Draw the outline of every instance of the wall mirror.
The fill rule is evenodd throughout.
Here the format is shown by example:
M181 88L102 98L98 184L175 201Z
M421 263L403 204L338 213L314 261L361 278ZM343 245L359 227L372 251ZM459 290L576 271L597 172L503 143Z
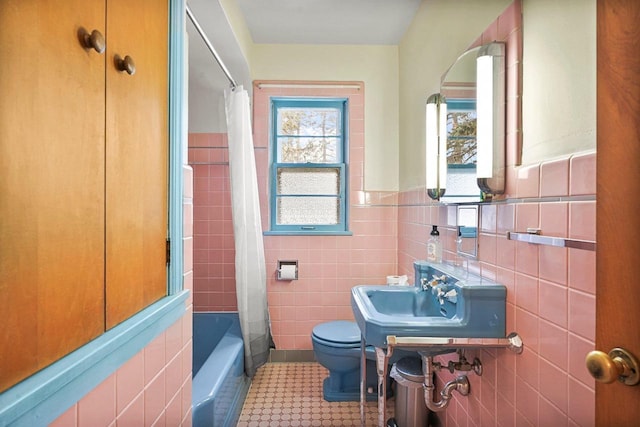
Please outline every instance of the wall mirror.
M456 242L458 255L476 259L478 254L478 229L479 209L479 205L462 205L457 207L457 223L458 237Z
M481 193L476 181L477 146L476 139L477 120L476 105L476 59L480 47L476 47L465 52L456 60L443 77L440 90L447 103L447 179L448 187L445 195L441 200L447 202L457 203L468 202L477 202L481 200Z
M485 195L500 194L504 192L505 180L505 82L504 43L495 42L469 49L460 56L443 76L440 91L441 98L446 101L446 190L439 200L450 203L461 203L478 202L484 199Z

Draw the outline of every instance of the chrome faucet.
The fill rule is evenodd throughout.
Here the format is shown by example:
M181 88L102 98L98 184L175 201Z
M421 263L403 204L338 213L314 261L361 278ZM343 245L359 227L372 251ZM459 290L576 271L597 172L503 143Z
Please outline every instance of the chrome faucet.
M440 276L433 275L431 280L430 280L426 277L422 277L420 280L421 286L423 291L426 291L431 289L439 285L443 285L445 284L447 280L447 276L443 274L444 275Z

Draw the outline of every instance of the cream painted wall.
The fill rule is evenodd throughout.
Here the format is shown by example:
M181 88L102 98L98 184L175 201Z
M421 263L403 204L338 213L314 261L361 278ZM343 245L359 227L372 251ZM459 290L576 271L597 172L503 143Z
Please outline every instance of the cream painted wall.
M231 27L249 65L252 79L257 80L298 80L363 81L365 85L365 148L364 189L371 191L398 191L399 114L398 93L398 46L297 45L276 45L254 44L243 16L236 0L219 0L224 10Z
M218 0L226 16L228 21L242 52L250 68L253 46L254 44L244 17L236 0Z
M250 67L252 79L333 80L356 80L365 82L365 190L406 190L424 185L424 104L429 94L438 92L441 77L455 60L509 4L512 0L424 0L404 38L399 46L271 45L254 44L235 0L219 0L222 5ZM523 164L529 164L575 152L595 149L595 0L523 0Z
M441 77L455 60L467 49L496 17L510 4L512 0L461 0L453 2L449 0L424 0L399 47L400 145L399 156L400 168L399 186L402 191L424 186L425 176L424 158L425 124L424 113L426 100L430 94L439 92Z
M523 165L586 150L596 149L596 0L523 0L523 7Z
M364 188L368 191L398 191L399 121L398 72L398 46L342 45L276 45L254 44L251 60L251 74L255 80L317 80L340 81L363 81L365 85L365 149Z

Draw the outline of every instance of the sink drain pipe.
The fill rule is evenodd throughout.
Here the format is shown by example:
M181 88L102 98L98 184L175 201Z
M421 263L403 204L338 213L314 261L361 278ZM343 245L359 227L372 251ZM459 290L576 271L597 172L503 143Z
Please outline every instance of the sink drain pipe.
M463 338L405 337L387 336L387 341L389 345L388 351L392 351L394 347L413 348L421 354L423 365L424 381L423 386L425 403L428 409L435 412L443 411L448 405L455 390L466 397L470 391L470 385L466 376L462 375L446 383L440 394L439 402L434 401L435 389L434 374L437 369L436 365L433 361L433 350L446 348L454 350L459 350L467 348L506 348L517 354L522 353L523 347L522 338L516 333L511 333L505 338Z
M454 338L432 337L398 337L394 335L387 335L387 348L375 347L376 363L378 378L378 427L384 427L386 412L386 377L387 365L394 349L399 348L417 351L423 357L428 357L429 363L424 362L423 370L425 378L423 385L426 406L434 412L440 411L447 407L454 389L464 395L469 394L469 383L465 376L461 376L454 380L447 383L441 393L441 400L433 403L433 396L435 392L433 377L434 368L432 355L434 351L450 350L451 352L467 348L507 348L518 355L523 352L523 342L519 335L514 332L503 338ZM361 380L360 403L361 427L365 426L365 409L366 361L365 342L364 337L361 341Z
M444 410L448 405L452 397L453 391L458 391L462 396L467 396L470 391L470 385L466 375L460 375L457 378L446 383L443 389L440 393L440 401L434 401L435 388L434 375L435 371L433 363L433 356L422 355L424 379L423 387L424 391L424 398L427 408L434 412L438 412Z

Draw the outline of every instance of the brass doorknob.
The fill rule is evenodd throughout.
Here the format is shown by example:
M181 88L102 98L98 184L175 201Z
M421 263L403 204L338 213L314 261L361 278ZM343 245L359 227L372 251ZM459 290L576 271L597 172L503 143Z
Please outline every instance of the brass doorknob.
M103 35L97 30L95 29L89 34L86 30L82 29L81 30L80 38L84 47L88 49L93 49L99 53L103 53L106 47L106 43Z
M601 351L591 351L587 356L585 361L589 373L598 381L605 383L612 383L617 380L625 384L631 386L640 383L640 366L637 359L629 352L621 348L614 348L607 354Z
M127 55L123 58L116 54L114 58L115 65L118 70L126 72L130 75L135 74L136 68L135 63L131 57Z

